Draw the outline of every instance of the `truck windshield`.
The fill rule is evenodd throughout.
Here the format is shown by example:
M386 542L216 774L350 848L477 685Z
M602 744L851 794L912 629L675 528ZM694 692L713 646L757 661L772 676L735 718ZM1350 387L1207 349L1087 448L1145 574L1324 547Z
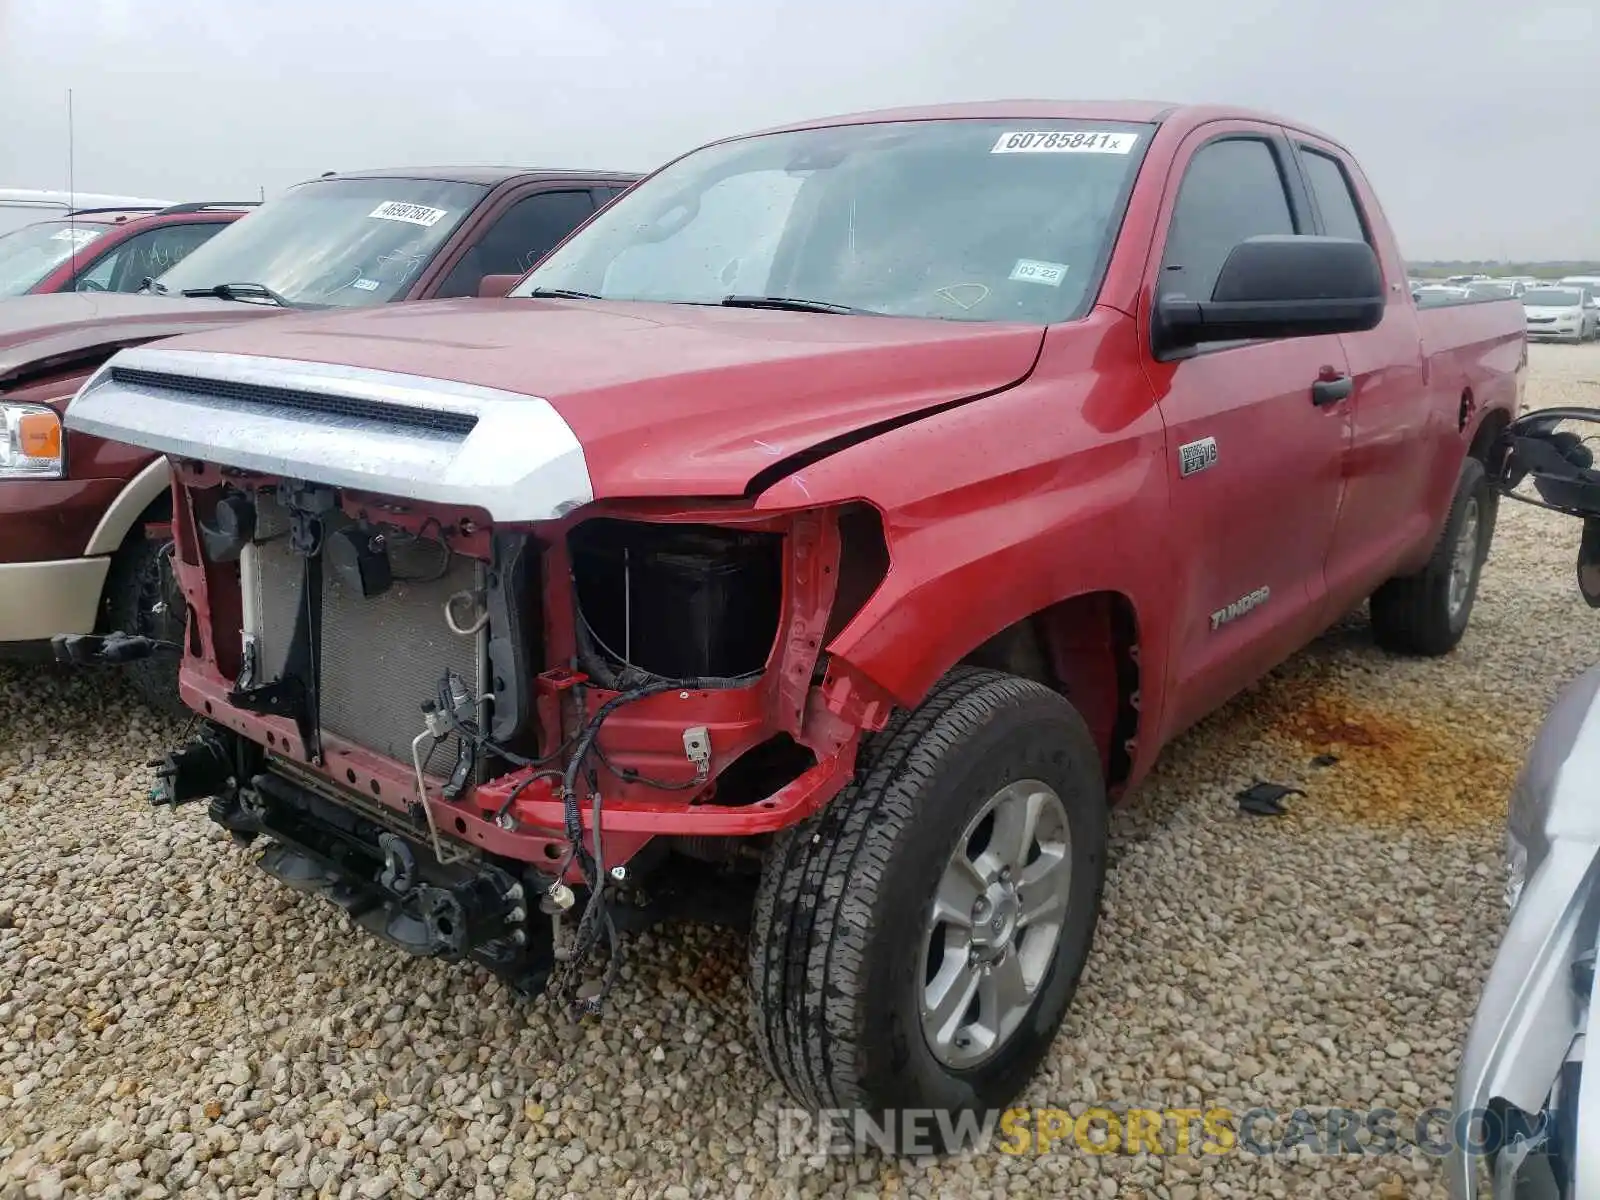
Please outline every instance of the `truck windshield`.
M1525 306L1538 307L1575 307L1581 305L1581 294L1576 290L1542 289L1534 289L1525 292L1521 299Z
M68 260L75 251L82 252L108 230L102 225L48 221L29 225L0 237L0 297L23 295L37 285L49 274Z
M306 307L374 305L396 298L408 288L463 219L487 195L487 187L460 182L402 178L352 178L320 180L298 185L228 227L160 277L158 290L170 294L205 292L223 285L257 284L290 305ZM259 304L280 301L237 287L229 297Z
M511 295L567 294L607 300L815 307L829 311L984 321L1053 322L1077 317L1090 306L1153 127L1088 121L962 120L849 125L755 136L714 145L689 154L623 195L537 267Z

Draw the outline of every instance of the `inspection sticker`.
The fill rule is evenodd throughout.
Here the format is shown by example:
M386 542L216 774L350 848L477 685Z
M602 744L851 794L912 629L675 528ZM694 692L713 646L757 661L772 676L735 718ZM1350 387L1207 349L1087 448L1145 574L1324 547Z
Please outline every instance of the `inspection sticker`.
M75 245L84 245L96 239L100 234L98 230L67 228L58 231L52 235L52 240L72 241Z
M359 278L350 285L356 289L370 292L377 291L381 285L380 281L366 278Z
M431 227L448 214L445 210L408 202L388 201L378 206L369 216L373 218L406 222L425 227Z
M1016 131L1001 133L991 150L992 154L1013 153L1098 153L1127 155L1137 145L1139 134L1126 132L1059 131Z
M1010 280L1035 283L1053 287L1059 287L1068 271L1068 265L1054 262L1018 259L1009 277Z

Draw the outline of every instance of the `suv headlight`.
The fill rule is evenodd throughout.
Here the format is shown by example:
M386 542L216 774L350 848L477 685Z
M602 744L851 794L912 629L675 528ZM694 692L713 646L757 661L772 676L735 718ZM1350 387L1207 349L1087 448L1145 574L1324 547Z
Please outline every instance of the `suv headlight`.
M64 474L64 444L60 417L52 408L42 405L6 403L0 405L0 479L58 479Z

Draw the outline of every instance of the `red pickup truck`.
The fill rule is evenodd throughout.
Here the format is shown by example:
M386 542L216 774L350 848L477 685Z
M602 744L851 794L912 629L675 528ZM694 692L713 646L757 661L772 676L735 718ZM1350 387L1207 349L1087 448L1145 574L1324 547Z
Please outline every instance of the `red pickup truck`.
M239 839L270 838L260 862L285 882L327 893L368 929L415 953L477 959L526 989L547 985L593 1012L616 971L619 929L672 896L747 900L754 1038L771 1069L801 1103L834 1108L963 1110L1001 1106L1021 1088L1060 1024L1090 949L1104 877L1107 804L1147 774L1162 745L1369 597L1376 639L1396 652L1441 655L1462 637L1495 521L1484 461L1518 402L1526 363L1523 314L1512 299L1417 311L1392 234L1356 161L1334 140L1282 119L1218 108L1008 102L844 116L717 142L667 164L568 239L502 299L275 321L121 352L71 402L68 429L162 451L176 464L177 573L190 605L180 687L204 731L162 764L155 802L199 800ZM124 657L164 649L136 637L58 641L61 657Z
M131 223L142 226L126 239L111 222L106 253L84 260L74 294L32 295L0 301L0 649L14 656L38 654L52 634L115 627L168 638L182 634L182 600L162 566L161 548L170 541L170 489L165 461L147 451L59 430L58 411L87 377L118 349L187 331L215 328L293 310L377 307L391 301L477 294L486 279L511 283L557 242L638 177L619 173L522 168L474 167L330 174L294 187L225 229L241 214L205 206L180 206ZM133 674L141 691L156 706L181 712L174 662L149 661ZM141 295L100 294L145 276L158 277ZM171 238L204 242L185 257ZM77 227L80 236L94 218L86 215Z

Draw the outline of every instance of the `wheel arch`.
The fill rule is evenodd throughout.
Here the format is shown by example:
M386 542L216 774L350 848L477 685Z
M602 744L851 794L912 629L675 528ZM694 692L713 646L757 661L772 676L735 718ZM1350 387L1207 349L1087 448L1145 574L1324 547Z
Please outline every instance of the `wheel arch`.
M171 488L170 466L163 456L149 464L130 480L109 506L92 533L84 553L87 558L115 553L134 529L149 519L166 519L170 516Z
M1101 590L1072 595L1009 624L963 655L958 663L1001 670L1046 685L1069 700L1086 722L1100 752L1103 775L1109 790L1125 784L1132 773L1135 748L1140 731L1141 689L1140 625L1133 601L1123 591Z
M994 619L967 625L963 641L942 640L940 658L923 658L913 664L862 651L883 638L855 639L848 647L830 643L829 650L845 666L868 677L903 707L914 707L950 670L963 666L989 668L1041 683L1069 699L1089 727L1100 755L1103 777L1110 792L1119 792L1150 755L1139 753L1138 740L1151 727L1143 719L1146 692L1159 688L1159 679L1141 668L1152 657L1146 641L1152 630L1140 620L1139 607L1127 589L1107 587L1080 589L1019 616L1003 613L999 605L980 609ZM890 611L880 624L914 638L921 617Z

